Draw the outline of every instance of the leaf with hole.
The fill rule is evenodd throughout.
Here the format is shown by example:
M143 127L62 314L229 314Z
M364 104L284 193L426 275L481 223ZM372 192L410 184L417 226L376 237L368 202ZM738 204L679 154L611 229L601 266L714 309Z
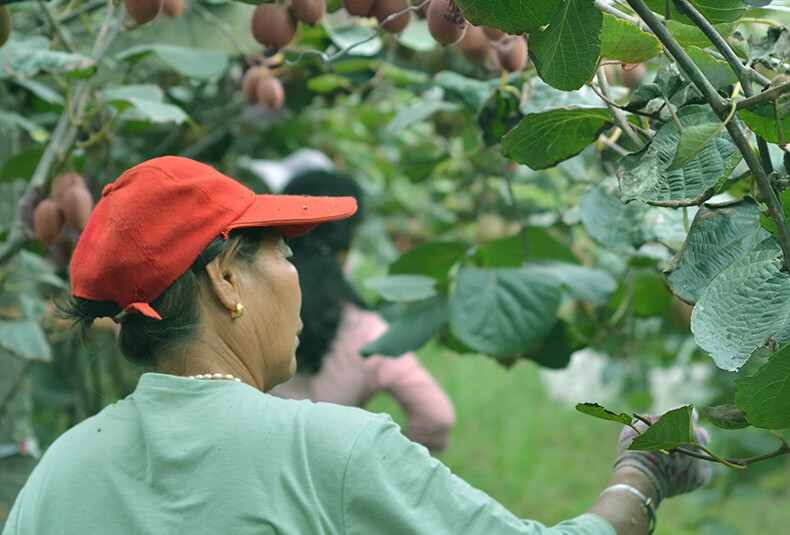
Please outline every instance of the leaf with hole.
M575 406L576 410L582 413L598 418L619 423L625 425L631 424L633 418L628 414L623 412L617 413L605 408L597 403L579 403Z

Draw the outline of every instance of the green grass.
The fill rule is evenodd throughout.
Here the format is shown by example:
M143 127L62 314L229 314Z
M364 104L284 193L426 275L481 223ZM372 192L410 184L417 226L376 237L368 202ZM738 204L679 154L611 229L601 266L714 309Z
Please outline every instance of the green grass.
M445 352L434 345L420 351L421 360L447 391L456 408L457 421L448 450L438 455L456 474L501 502L519 517L535 519L550 525L584 512L599 494L609 475L619 429L617 425L585 416L568 406L549 399L540 381L537 366L521 361L508 370L483 356L459 356ZM773 460L767 475L747 479L747 484L726 492L727 475L724 467L715 467L714 480L706 490L664 501L659 510L657 535L741 535L787 533L790 516L790 456ZM399 406L386 395L378 395L367 405L369 410L389 413L402 425L405 417Z

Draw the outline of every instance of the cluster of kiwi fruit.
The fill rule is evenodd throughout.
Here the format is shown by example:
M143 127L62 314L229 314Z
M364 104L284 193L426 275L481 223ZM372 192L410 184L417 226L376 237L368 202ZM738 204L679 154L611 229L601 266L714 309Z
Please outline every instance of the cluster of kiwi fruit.
M242 81L242 89L248 100L252 104L256 103L268 109L275 109L281 107L285 98L285 92L284 87L281 81L269 71L267 67L263 65L256 65L249 68L244 74Z
M53 179L50 196L38 203L33 213L33 224L35 236L47 244L52 244L63 234L64 224L78 231L83 230L93 209L93 198L86 185L84 178L76 172L66 172Z
M184 8L184 0L124 0L124 6L130 18L138 24L145 24L155 19L161 12L171 17L176 17L180 16Z

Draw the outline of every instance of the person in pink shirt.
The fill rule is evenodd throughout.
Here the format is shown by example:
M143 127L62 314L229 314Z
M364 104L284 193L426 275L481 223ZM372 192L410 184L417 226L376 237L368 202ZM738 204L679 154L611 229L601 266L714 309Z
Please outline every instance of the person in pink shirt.
M403 434L433 451L440 451L446 448L455 417L452 403L442 388L411 352L396 358L375 355L365 358L360 353L361 348L387 331L387 325L377 313L369 309L348 281L343 268L355 231L361 220L361 208L349 219L323 224L309 233L287 242L294 252L292 260L300 274L300 284L303 298L301 314L304 325L296 355L298 371L290 380L275 387L270 393L283 398L304 399L361 407L374 395L383 391L393 396L404 409L409 423ZM353 180L336 172L317 170L303 173L293 178L286 186L283 193L293 195L354 196L361 205L361 191Z

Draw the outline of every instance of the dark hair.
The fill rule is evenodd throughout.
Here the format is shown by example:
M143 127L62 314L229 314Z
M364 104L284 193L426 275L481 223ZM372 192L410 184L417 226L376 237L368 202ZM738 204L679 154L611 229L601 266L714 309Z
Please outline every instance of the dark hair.
M351 196L357 199L359 208L355 215L347 219L324 223L307 233L287 241L294 253L292 260L298 271L302 296L301 316L304 324L296 354L298 373L313 374L321 370L323 358L337 333L345 304L351 303L363 308L368 308L346 277L336 254L350 249L355 230L362 220L362 196L360 188L351 178L337 172L314 170L297 175L284 187L283 194L329 196Z
M204 267L215 258L219 257L224 261L238 259L246 263L253 263L268 229L262 228L248 228L231 231L228 239L218 237L210 243L193 264L157 298L150 304L163 319L158 320L139 314L130 314L122 321L119 339L121 352L133 363L147 367L155 364L157 355L166 348L187 340L193 335L198 325L200 288L207 276ZM78 297L69 296L56 302L57 313L61 317L75 321L72 332L77 339L84 341L90 326L98 317L116 317L122 309L112 301L95 301Z

